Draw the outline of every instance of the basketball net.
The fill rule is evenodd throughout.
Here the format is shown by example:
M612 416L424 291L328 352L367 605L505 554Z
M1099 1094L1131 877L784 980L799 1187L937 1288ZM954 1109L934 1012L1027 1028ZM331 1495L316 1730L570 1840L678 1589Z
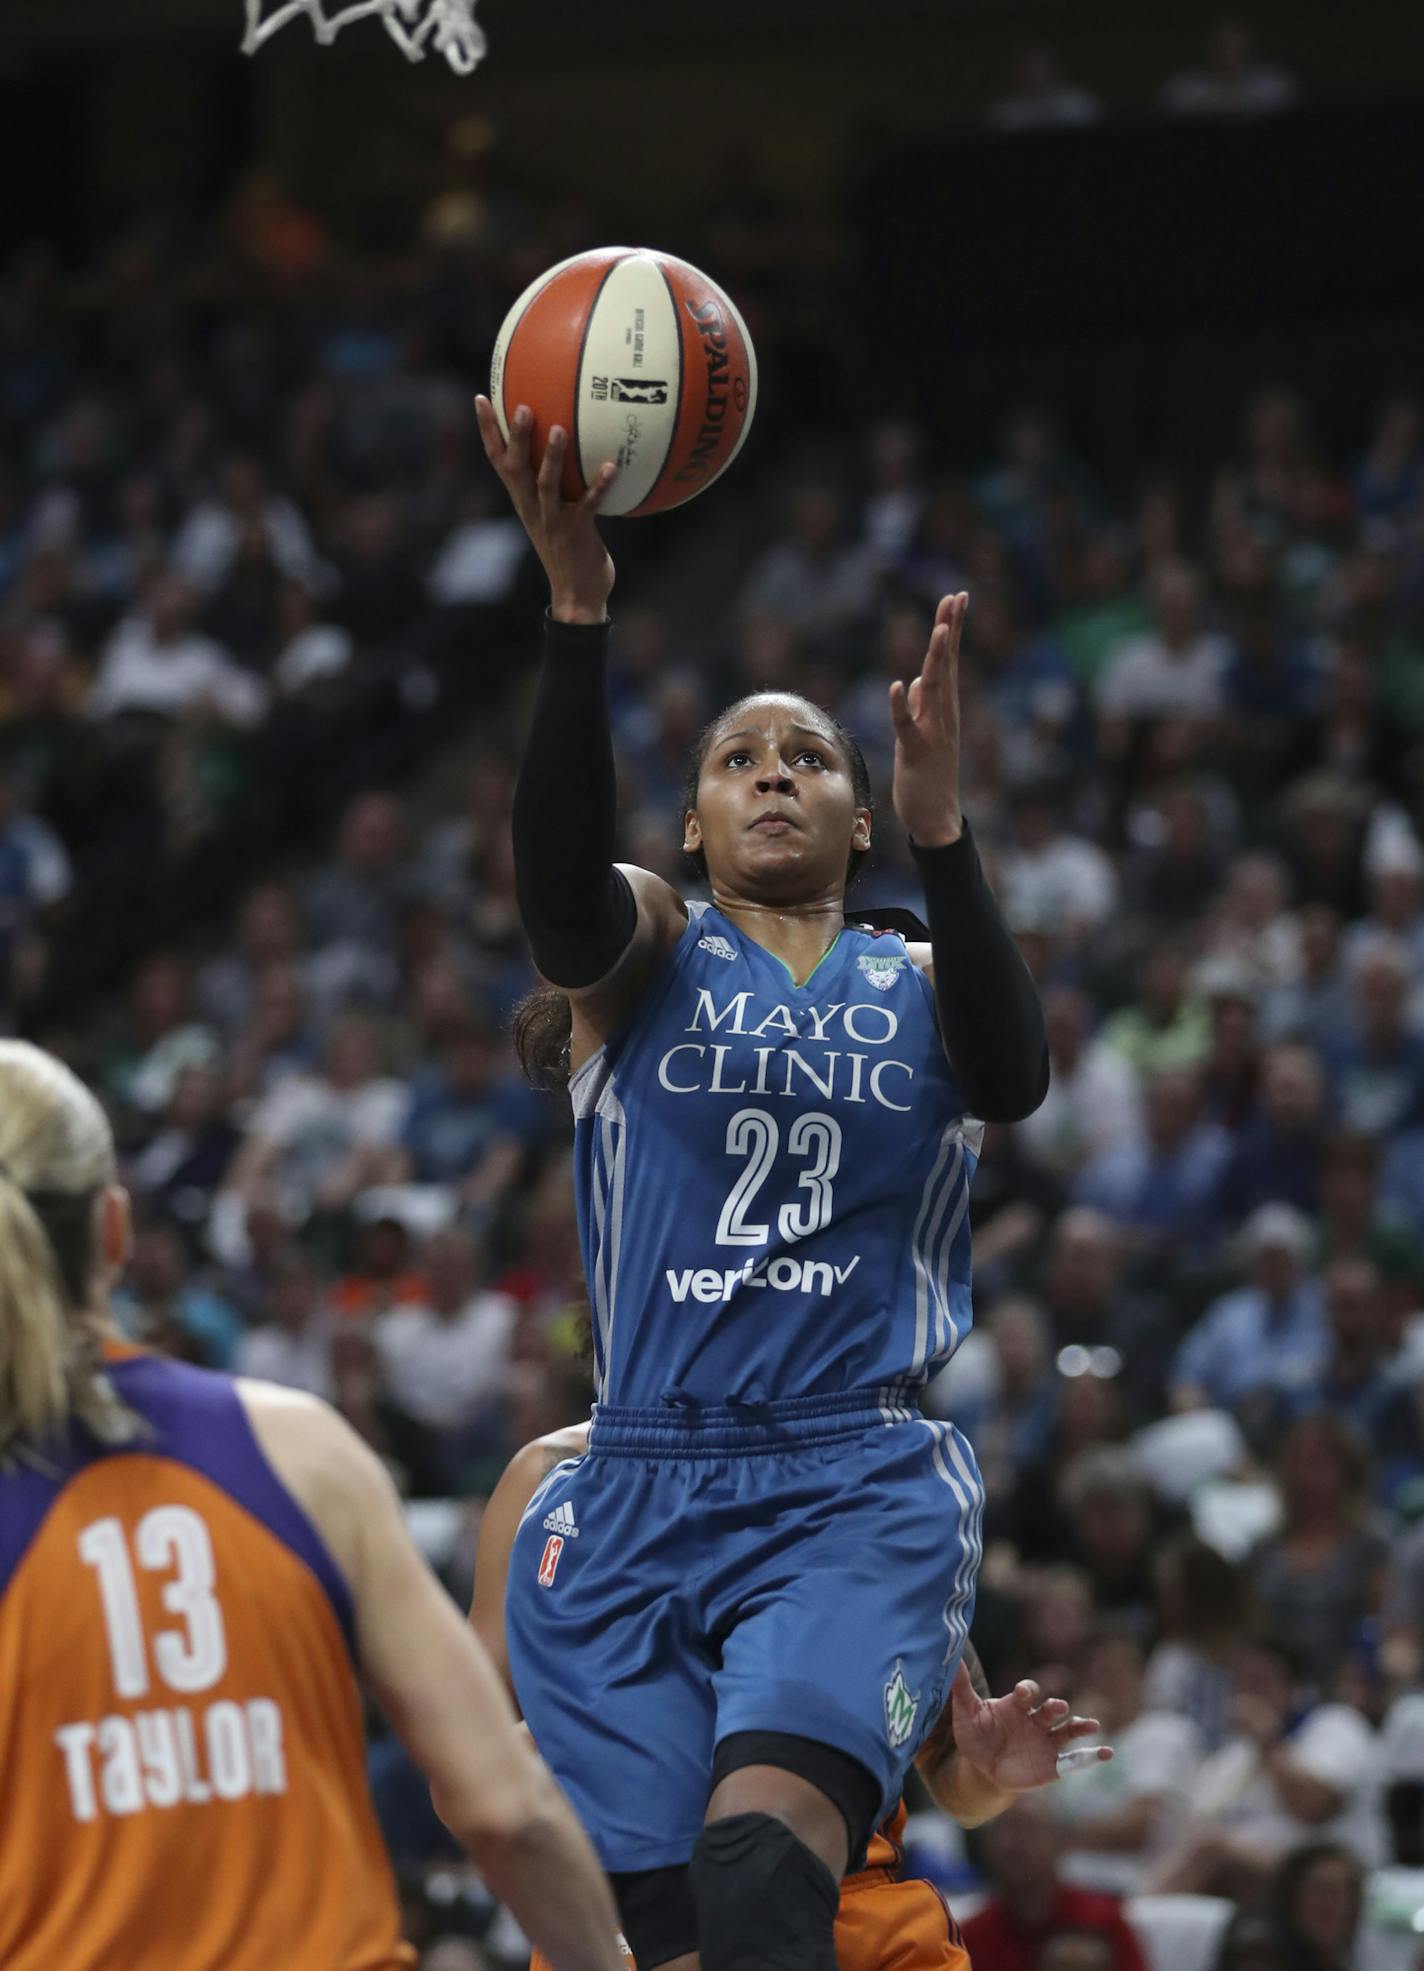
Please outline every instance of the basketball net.
M245 0L247 27L242 46L245 54L252 55L274 34L296 17L308 17L318 44L329 45L343 28L370 16L379 16L401 51L413 62L421 61L430 47L443 56L457 74L470 74L488 50L486 36L474 19L475 0L350 0L344 5L324 0L283 0L264 15L265 0Z

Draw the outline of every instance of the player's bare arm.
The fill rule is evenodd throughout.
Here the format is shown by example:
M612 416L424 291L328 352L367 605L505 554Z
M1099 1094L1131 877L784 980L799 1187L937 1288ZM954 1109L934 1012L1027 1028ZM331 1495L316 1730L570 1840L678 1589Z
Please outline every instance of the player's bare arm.
M589 1427L585 1424L558 1431L527 1444L511 1458L487 1504L480 1521L473 1595L468 1618L501 1678L512 1701L517 1704L509 1669L505 1621L505 1598L511 1549L524 1513L538 1488L560 1462L583 1455L587 1448Z
M584 1834L512 1711L498 1674L417 1551L405 1527L396 1491L379 1460L335 1413L309 1397L259 1384L242 1384L241 1393L254 1429L277 1473L308 1510L354 1593L360 1666L396 1731L427 1778L440 1816L478 1863L491 1888L553 1962L572 1971L620 1971L620 1955L610 1942L618 1926L611 1892Z

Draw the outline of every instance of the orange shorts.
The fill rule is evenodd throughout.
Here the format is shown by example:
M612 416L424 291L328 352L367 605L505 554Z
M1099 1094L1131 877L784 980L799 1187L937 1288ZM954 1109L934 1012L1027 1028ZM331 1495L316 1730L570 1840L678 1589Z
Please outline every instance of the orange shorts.
M835 1927L835 1949L840 1971L970 1971L970 1961L946 1902L933 1886L921 1880L895 1881L877 1880L843 1890ZM535 1950L529 1971L552 1971L547 1959ZM627 1971L637 1971L623 1943Z

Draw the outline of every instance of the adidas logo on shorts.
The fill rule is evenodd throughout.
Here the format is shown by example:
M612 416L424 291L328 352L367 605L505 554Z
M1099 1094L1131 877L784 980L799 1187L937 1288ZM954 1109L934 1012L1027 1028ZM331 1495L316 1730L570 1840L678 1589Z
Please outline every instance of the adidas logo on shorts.
M728 960L735 960L737 953L735 948L725 936L713 933L701 937L698 942L698 948L704 950L717 957Z
M543 1526L548 1531L566 1538L578 1538L579 1533L571 1503L565 1502L552 1510L543 1520Z

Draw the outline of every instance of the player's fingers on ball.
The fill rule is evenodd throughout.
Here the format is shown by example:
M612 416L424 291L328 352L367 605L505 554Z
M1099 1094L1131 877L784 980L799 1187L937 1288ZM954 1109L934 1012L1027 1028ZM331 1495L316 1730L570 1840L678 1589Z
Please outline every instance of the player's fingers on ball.
M617 467L611 460L602 465L584 496L581 504L584 510L592 513L597 511L611 489L617 474Z
M1013 1697L1020 1707L1026 1710L1032 1710L1038 1705L1041 1693L1039 1684L1030 1678L1019 1681L1014 1688Z
M532 414L525 405L517 406L510 424L510 431L506 446L506 464L511 474L522 474L527 471L533 423Z
M1060 1698L1048 1698L1039 1706L1038 1715L1047 1725L1054 1726L1062 1724L1069 1717L1069 1707L1066 1701Z
M1054 1735L1060 1742L1085 1738L1093 1736L1102 1731L1099 1719L1074 1716L1067 1719L1056 1728Z

